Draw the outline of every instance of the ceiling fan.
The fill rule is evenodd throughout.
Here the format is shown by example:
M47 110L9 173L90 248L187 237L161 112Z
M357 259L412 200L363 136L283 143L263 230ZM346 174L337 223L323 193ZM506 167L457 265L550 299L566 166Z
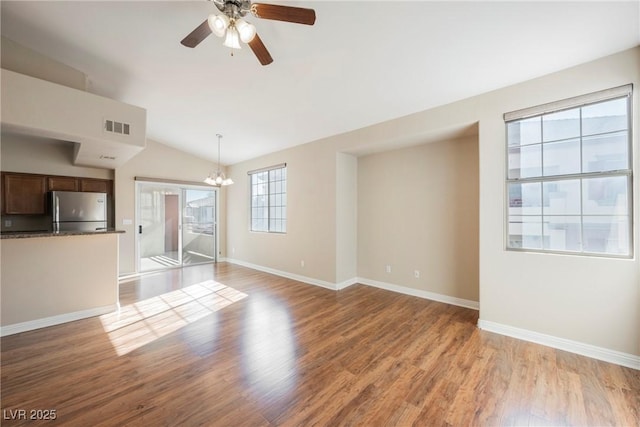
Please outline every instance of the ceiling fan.
M194 48L206 38L209 34L213 33L220 37L225 37L224 45L233 49L240 49L240 41L247 43L263 66L273 62L271 55L258 35L254 26L243 19L248 12L258 18L310 25L314 25L316 17L313 9L261 3L253 3L249 0L208 0L214 3L221 13L220 15L212 14L181 41L184 46Z

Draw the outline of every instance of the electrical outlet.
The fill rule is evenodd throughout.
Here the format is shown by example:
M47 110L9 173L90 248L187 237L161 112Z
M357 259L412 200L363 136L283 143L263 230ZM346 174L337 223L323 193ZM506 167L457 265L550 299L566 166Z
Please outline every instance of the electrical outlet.
M304 268L305 266L305 262L306 261L302 260L300 262L301 267Z
M386 265L385 268L386 273L391 273L391 265Z
M420 278L420 271L418 270L414 270L414 277L416 278Z
M235 255L235 247L233 247L232 250L232 255Z
M12 227L12 220L5 220L4 222L4 226L7 227Z

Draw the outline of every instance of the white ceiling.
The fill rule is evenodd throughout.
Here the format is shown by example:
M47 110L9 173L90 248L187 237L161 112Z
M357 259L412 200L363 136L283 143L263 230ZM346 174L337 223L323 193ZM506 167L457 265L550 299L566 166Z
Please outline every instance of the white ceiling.
M526 80L640 45L640 1L611 2L575 1L566 2L410 1L285 1L269 0L264 2L314 8L317 14L316 25L310 26L250 18L275 61L263 68L246 45L233 56L213 34L193 50L182 46L179 42L217 8L208 1L69 1L1 1L1 35L88 74L91 91L148 109L148 138L209 159L216 160L216 133L222 133L222 163L229 164L438 106Z

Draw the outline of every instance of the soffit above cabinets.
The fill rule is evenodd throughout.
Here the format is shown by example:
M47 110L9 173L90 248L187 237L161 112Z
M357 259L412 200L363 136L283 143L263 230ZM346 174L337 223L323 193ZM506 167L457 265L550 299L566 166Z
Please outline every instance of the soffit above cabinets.
M78 165L114 169L122 165L146 147L146 110L142 108L50 82L3 69L1 69L1 85L2 131L18 133L73 142L76 143L74 154L74 164Z

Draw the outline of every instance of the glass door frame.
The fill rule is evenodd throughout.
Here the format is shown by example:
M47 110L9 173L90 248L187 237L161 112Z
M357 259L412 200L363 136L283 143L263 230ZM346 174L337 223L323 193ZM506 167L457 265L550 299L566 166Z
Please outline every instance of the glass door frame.
M219 229L220 195L217 187L213 187L198 183L150 178L142 178L136 177L135 180L135 235L135 261L136 272L137 274L155 271L159 271L170 268L180 268L187 266L201 264L205 264L209 262L218 263L220 242ZM141 225L142 227L140 209L141 209L140 190L145 185L165 186L172 189L178 197L179 209L178 242L179 260L179 264L174 266L142 271L141 266L142 260L140 247L142 236L140 232ZM214 214L214 252L213 261L207 261L199 263L194 263L184 264L183 255L183 216L185 204L184 194L186 189L190 189L204 191L212 191L214 194L215 207Z

